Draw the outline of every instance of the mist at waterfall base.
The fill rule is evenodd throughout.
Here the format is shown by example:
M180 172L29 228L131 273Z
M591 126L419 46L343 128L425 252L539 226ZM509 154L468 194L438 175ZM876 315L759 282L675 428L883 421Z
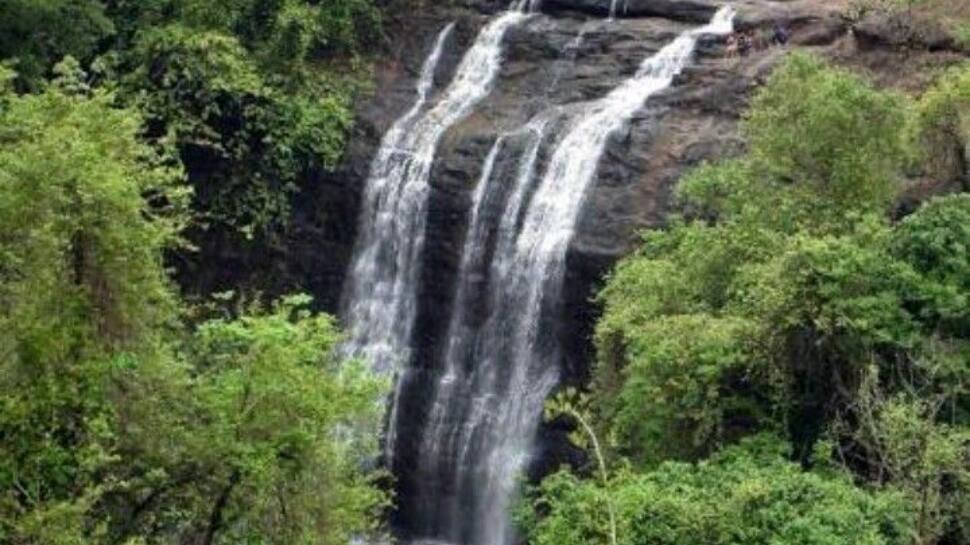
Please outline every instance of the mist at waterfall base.
M464 120L491 91L500 72L505 33L532 16L533 1L521 0L486 24L463 57L447 87L433 94L434 76L454 25L441 30L423 67L414 104L384 135L365 187L358 238L345 289L343 318L350 334L345 353L370 360L377 370L394 375L397 385L389 403L384 462L392 471L416 473L417 490L406 500L407 534L401 537L415 544L508 545L516 541L509 514L523 470L528 466L545 400L558 383L562 355L557 333L567 250L609 136L622 127L654 94L667 88L689 62L698 40L704 34L725 35L732 31L733 9L721 8L707 26L687 31L642 63L636 73L600 99L543 110L521 128L498 136L483 162L482 173L473 194L445 345L418 445L418 463L405 468L397 464L399 403L409 389L429 386L414 384L413 337L416 320L432 168L440 141L448 129ZM496 164L512 166L496 173Z

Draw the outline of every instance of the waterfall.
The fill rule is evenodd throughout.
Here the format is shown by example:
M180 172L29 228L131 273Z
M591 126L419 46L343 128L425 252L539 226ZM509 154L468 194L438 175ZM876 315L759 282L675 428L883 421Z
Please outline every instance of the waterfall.
M439 141L448 128L465 118L489 92L499 71L502 50L501 45L505 32L528 16L524 10L513 9L496 17L485 26L460 63L452 80L435 105L422 113L444 42L451 30L451 24L441 33L419 81L417 103L387 133L373 162L364 192L359 232L344 292L344 319L350 335L344 349L347 354L368 359L379 372L396 372L398 386L392 397L389 432L385 440L386 464L393 462L397 408L401 385L405 383L409 372L410 346L417 306L417 285L420 274L420 259L424 243L430 172ZM524 1L523 8L532 2Z
M500 368L480 360L478 343L486 342L475 329L474 318L475 300L484 296L480 280L490 269L487 252L490 243L504 249L515 239L517 219L523 206L549 121L547 116L531 122L520 131L499 136L486 158L480 180L474 194L468 230L463 248L454 307L448 326L444 370L439 380L421 445L422 479L435 488L456 491L451 494L440 494L440 489L426 496L432 531L453 540L472 539L472 525L484 528L492 524L496 532L506 534L504 509L497 520L489 520L486 513L475 512L477 494L467 490L467 485L476 486L478 481L466 482L467 476L487 469L476 455L478 451L472 436L483 420L489 417L493 408L487 397L494 389ZM513 140L523 140L524 146L512 184L508 184L503 177L493 175L496 161L505 144ZM507 431L517 437L530 435L509 427ZM491 483L505 482L501 479L485 479ZM496 230L496 212L502 218ZM487 497L510 497L507 493L497 496L493 493Z
M557 88L563 76L567 66L574 66L587 34L596 24L592 21L588 21L581 26L575 37L566 44L563 58L557 62L554 71L554 75L550 84L542 95L543 100L547 99L553 90Z
M386 330L382 336L367 337L376 326L378 300L376 291L373 298L367 298L363 290L379 286L385 295L395 279L377 263L380 252L389 252L390 248L381 248L378 229L382 228L389 218L379 208L389 203L387 194L393 190L392 185L400 185L404 182L387 179L395 170L395 165L408 160L403 151L409 130L425 105L434 83L434 77L445 43L456 25L451 22L439 33L431 52L424 62L416 87L417 97L411 108L393 124L384 136L371 166L371 175L366 186L361 219L361 229L355 249L355 258L345 290L346 305L350 306L348 322L352 338L343 348L347 356L361 356L369 359L376 370L386 373L397 367L393 355L408 342L406 327L396 331ZM395 389L391 397L385 441L386 457L392 452L397 426L398 406L400 391ZM395 312L401 303L393 301L388 311Z
M427 466L421 478L433 489L423 498L431 515L446 519L435 528L435 537L469 545L507 545L514 540L507 515L518 477L528 461L545 400L557 383L560 354L555 328L565 270L565 258L583 203L610 135L628 121L650 96L668 87L689 61L700 35L730 33L733 11L723 7L707 26L686 32L642 63L635 75L601 99L580 105L554 146L541 179L535 176L538 154L554 111L533 120L521 131L530 137L519 159L518 170L510 189L507 179L493 174L497 158L512 134L499 136L486 158L479 184L475 191L460 270L454 310L449 323L446 356L422 442L421 461ZM482 324L475 324L469 310L474 298L486 298L488 316ZM494 252L489 265L484 262L491 235ZM502 213L487 215L484 210L499 203ZM487 271L487 285L482 289L478 271ZM434 481L453 480L451 487ZM442 496L441 489L455 491Z
M730 33L734 11L723 7L706 26L685 32L641 64L636 73L599 100L545 110L520 129L497 136L486 157L473 195L441 365L418 446L417 485L420 543L449 543L465 545L508 545L515 541L508 513L522 471L528 466L546 398L558 383L562 356L558 333L566 256L582 207L610 135L623 126L650 96L668 87L687 64L701 35ZM501 65L503 35L539 4L534 0L515 0L512 9L495 17L484 27L460 63L451 82L429 107L434 71L452 26L444 28L422 70L415 104L384 136L365 187L358 239L345 290L345 318L350 335L345 347L348 354L369 359L377 369L397 373L397 386L390 405L385 462L393 468L399 401L411 372L411 352L432 166L440 139L449 128L462 121L491 90Z

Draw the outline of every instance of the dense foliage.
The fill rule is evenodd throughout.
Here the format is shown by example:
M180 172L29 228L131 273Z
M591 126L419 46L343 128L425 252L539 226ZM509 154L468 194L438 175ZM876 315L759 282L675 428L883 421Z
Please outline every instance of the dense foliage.
M0 545L332 545L382 541L381 512L389 501L373 465L384 382L335 350L342 336L330 316L311 313L309 298L293 295L272 303L237 295L194 307L183 301L165 264L208 240L237 249L276 242L287 226L292 199L314 172L337 165L353 121L350 104L367 83L367 54L382 37L376 0L0 0ZM970 189L970 65L955 66L915 100L873 88L864 80L812 57L792 54L755 98L743 124L746 154L694 170L677 189L684 214L662 230L647 232L641 250L619 263L597 299L604 311L595 331L598 360L590 393L564 392L549 404L549 416L575 421L574 441L595 464L554 474L529 493L519 513L524 536L535 545L794 545L963 545L970 536L970 193L936 196L902 219L890 213L904 174L940 181L945 188ZM942 0L865 0L857 13L918 14L965 31L967 16Z
M772 543L808 545L909 545L915 517L903 495L895 492L869 492L856 487L846 475L804 471L797 465L785 460L784 443L772 437L761 437L718 454L701 465L668 462L648 472L616 471L606 487L564 472L545 479L540 489L543 498L537 505L545 514L537 520L522 521L531 531L530 542L539 545L607 543L604 503L611 501L616 508L618 545L661 544L747 545Z
M534 495L523 524L536 544L608 543L606 516L616 511L619 543L966 543L970 508L970 241L970 194L932 198L912 215L894 224L888 215L903 173L922 157L927 170L943 177L955 176L952 157L961 156L966 67L948 73L915 104L811 57L793 54L757 95L742 126L749 149L741 158L699 168L680 183L678 194L688 214L665 229L646 233L641 251L619 263L599 297L605 311L595 331L599 359L589 411L617 471L605 483L561 474L545 482ZM766 433L784 437L784 442L771 441L773 457L751 454L750 445L764 446L764 438L741 449L728 447L749 436ZM841 470L832 472L824 461L831 458ZM933 168L933 162L944 158L948 168Z
M970 70L965 67L955 67L944 75L936 86L924 95L919 102L917 110L918 123L916 133L922 155L931 173L938 177L962 180L965 191L970 189L970 112Z
M205 220L202 224L226 233L267 237L287 227L290 198L310 170L332 167L341 154L351 121L350 101L366 80L359 54L380 38L380 14L369 0L330 0L321 3L302 0L43 0L13 0L0 6L0 58L14 62L20 90L39 90L52 72L52 67L67 55L77 58L90 74L87 79L100 86L118 89L114 99L144 112L146 136L155 141L172 140L195 188L194 210Z
M55 78L43 93L12 95L12 72L0 71L0 363L0 543L50 545L183 543L344 544L351 538L379 533L378 515L386 500L364 464L375 456L379 404L384 385L356 363L340 361L334 350L340 336L331 318L307 313L305 298L288 298L267 312L253 305L230 317L201 320L192 328L164 267L163 251L182 245L181 233L189 220L187 187L172 150L147 144L139 137L144 121L136 110L116 108L113 95L89 88L76 61L58 64Z
M86 59L95 54L101 41L114 32L114 24L106 14L102 3L88 0L5 0L0 7L0 59L13 59L16 63L20 85L24 88L35 89L41 86L53 66L67 56Z

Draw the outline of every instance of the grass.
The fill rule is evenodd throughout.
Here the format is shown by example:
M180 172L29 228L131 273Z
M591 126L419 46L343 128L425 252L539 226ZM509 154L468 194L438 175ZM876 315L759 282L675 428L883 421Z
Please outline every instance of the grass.
M848 0L844 5L844 12L852 19L862 16L867 13L876 12L889 12L904 15L912 18L913 23L918 25L920 21L937 23L963 47L970 48L970 0Z
M966 0L915 0L911 3L914 16L922 17L939 22L963 47L970 47L970 1ZM910 3L906 0L899 2L904 9L909 9Z
M957 24L954 34L955 37L960 46L967 49L970 49L970 22L963 22Z

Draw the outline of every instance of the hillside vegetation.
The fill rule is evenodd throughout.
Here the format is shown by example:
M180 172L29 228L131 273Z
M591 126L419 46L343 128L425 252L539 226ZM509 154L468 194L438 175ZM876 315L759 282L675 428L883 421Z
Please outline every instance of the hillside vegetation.
M369 60L382 41L382 3L365 0L0 0L0 545L338 545L386 542L385 513L392 503L385 473L375 466L388 381L340 354L341 333L334 317L313 312L310 297L296 294L269 301L245 290L189 301L173 278L172 261L194 255L200 239L215 232L235 244L269 244L288 228L291 202L310 173L334 168L342 158L354 120L352 102L370 83ZM542 545L966 545L970 534L970 63L934 74L932 86L912 96L877 88L861 76L810 55L793 53L756 94L743 121L744 154L695 169L677 185L679 211L664 228L644 233L640 249L615 266L595 300L603 311L595 330L596 362L588 387L563 389L548 405L546 417L564 425L589 462L564 468L529 489L516 508L523 541ZM911 8L962 36L969 15L940 0L893 4L894 13ZM900 192L912 180L932 180L945 190L900 207Z
M228 296L200 307L184 304L166 266L166 256L193 251L189 234L207 228L258 236L282 228L295 181L306 169L331 166L340 158L351 119L350 98L366 79L360 54L379 34L379 13L368 1L180 0L9 0L0 12L0 245L0 543L12 545L181 544L347 544L351 538L379 538L387 494L374 482L382 474L360 463L375 458L385 381L372 376L362 362L343 361L335 351L341 336L332 318L308 312L309 298L295 295L274 303Z
M967 151L970 140L970 65L954 68L916 100L871 87L865 80L809 56L795 54L779 67L756 97L742 125L749 151L735 159L701 167L679 183L678 196L687 212L664 229L645 233L641 250L618 264L598 297L605 311L596 328L598 361L591 393L564 392L549 406L549 417L576 420L579 446L603 445L604 461L584 479L567 470L543 481L522 508L521 521L532 543L544 545L633 544L960 544L970 542L970 195L963 193L931 198L910 215L894 221L890 213L904 175L926 175L967 182Z

